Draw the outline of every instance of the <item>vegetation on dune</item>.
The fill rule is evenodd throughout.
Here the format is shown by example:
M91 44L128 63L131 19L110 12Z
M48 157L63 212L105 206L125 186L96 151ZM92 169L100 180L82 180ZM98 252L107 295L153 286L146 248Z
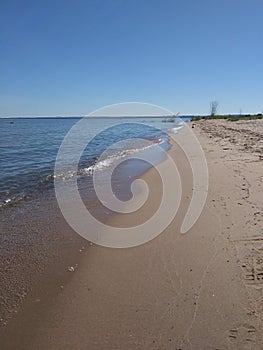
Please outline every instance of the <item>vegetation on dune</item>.
M244 120L252 120L261 119L263 118L262 114L257 114L259 115L249 115L233 116L228 118L228 120L232 121L233 123L233 121Z
M202 119L208 119L206 120L213 119L224 119L233 122L241 120L251 120L262 119L263 117L263 115L262 114L258 114L254 115L246 114L248 115L219 115L201 116L194 116L192 119L192 121L198 121Z
M241 120L251 120L262 119L263 117L263 111L262 113L254 114L242 114L241 108L240 110L240 114L232 115L230 114L226 115L222 115L218 114L218 105L219 105L218 101L211 101L210 104L210 115L200 116L193 116L191 120L194 121L198 121L204 119L224 119L233 122Z

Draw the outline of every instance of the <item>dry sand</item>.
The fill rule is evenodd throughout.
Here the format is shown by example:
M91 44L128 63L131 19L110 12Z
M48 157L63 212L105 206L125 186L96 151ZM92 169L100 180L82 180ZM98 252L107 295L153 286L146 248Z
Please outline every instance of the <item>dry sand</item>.
M116 349L158 349L163 350L214 349L263 349L263 233L262 229L263 213L263 198L262 194L263 168L262 155L263 121L244 122L210 121L199 121L194 130L204 149L210 174L207 203L201 216L193 228L185 236L178 232L191 197L192 180L189 166L178 150L173 147L169 153L177 159L178 166L183 174L183 201L176 218L162 234L147 244L131 249L110 249L94 246L80 253L81 258L77 269L70 273L63 286L47 275L39 288L35 289L24 303L22 308L3 330L0 335L1 349L53 350L78 349L103 350ZM109 224L122 226L136 222L155 210L161 193L158 174L152 169L142 176L155 191L140 214L114 216Z

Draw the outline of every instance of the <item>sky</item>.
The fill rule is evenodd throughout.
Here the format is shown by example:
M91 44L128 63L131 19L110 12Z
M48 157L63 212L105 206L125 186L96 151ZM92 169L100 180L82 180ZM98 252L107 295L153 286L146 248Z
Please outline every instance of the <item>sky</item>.
M258 113L263 111L263 31L262 21L263 0L69 0L0 0L0 116L28 116L85 115L106 105L123 102L144 102L159 105L182 115L189 114L209 114L211 101L218 100L218 113Z

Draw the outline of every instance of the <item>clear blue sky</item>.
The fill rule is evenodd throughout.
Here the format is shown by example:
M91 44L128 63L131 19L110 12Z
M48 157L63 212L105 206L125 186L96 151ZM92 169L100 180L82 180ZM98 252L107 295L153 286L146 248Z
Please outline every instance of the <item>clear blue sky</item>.
M86 114L107 104L129 101L136 101L153 103L183 114L209 113L209 104L211 100L218 100L220 113L239 113L240 107L243 112L261 112L263 108L263 0L69 0L0 0L0 116L25 115L73 115Z

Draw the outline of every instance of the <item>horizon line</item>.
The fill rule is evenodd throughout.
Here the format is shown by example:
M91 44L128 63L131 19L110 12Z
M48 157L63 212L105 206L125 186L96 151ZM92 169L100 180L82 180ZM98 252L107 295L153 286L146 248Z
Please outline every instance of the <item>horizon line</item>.
M196 117L194 116L207 117L211 115L209 114L203 114L199 113L191 114L181 114L177 115L170 113L172 114L148 115L143 114L139 115L87 115L83 115L85 114L79 115L35 115L37 116L31 115L23 115L1 116L0 114L0 119L17 119L22 118L20 119L26 118L30 119L45 118L51 118L49 119L56 118L65 118L63 119L70 118L104 118L126 118L124 117L138 118L142 117L146 118L150 118L167 117L176 116L177 118L186 117ZM217 115L227 116L252 115L262 115L262 112L253 113L249 112L250 113L218 113Z

